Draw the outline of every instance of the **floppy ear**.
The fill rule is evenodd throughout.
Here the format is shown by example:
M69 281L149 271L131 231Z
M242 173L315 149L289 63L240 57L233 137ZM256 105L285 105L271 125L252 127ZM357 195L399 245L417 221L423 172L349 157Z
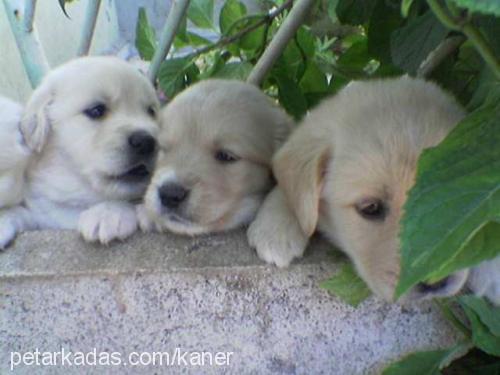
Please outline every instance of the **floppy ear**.
M276 152L285 142L296 125L294 121L287 113L280 109L278 109L277 117L275 122L275 126L273 134L274 140L274 152Z
M319 216L319 202L324 173L330 154L330 145L326 139L315 133L315 128L306 124L301 124L290 138L276 154L273 161L273 168L278 184L285 194L289 205L301 226L302 231L308 236L312 236L316 228Z
M20 130L26 144L32 151L41 152L46 142L50 132L51 124L48 111L53 97L52 91L49 85L42 82L42 84L32 95L25 109L20 126Z

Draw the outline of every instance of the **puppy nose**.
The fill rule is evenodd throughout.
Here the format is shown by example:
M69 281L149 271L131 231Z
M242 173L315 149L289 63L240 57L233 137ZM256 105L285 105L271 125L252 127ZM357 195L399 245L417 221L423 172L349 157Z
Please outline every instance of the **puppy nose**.
M443 288L447 287L449 281L449 277L440 280L434 283L428 283L422 282L418 284L417 283L417 288L420 292L425 293L429 293L436 292Z
M185 201L189 194L189 190L186 189L182 186L178 184L167 184L160 187L159 191L159 195L161 202L163 206L172 209L176 208L184 201Z
M129 145L134 152L138 155L143 156L151 156L155 152L156 146L156 141L154 137L145 131L136 131L129 136L128 141Z

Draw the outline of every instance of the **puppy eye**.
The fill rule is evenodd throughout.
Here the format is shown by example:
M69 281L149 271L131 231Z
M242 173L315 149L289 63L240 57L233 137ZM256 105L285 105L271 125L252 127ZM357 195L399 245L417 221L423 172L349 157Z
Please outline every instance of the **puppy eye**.
M222 163L232 163L238 161L239 159L237 156L230 152L225 150L217 150L214 156L216 160Z
M102 104L103 103L99 103L83 111L84 114L91 119L99 119L103 118L106 114L108 109L107 109L106 105Z
M152 117L155 118L157 113L155 107L151 106L150 105L147 109L147 113Z
M384 204L381 200L377 199L367 199L360 202L355 206L358 213L364 218L370 220L384 220L386 213L386 208Z

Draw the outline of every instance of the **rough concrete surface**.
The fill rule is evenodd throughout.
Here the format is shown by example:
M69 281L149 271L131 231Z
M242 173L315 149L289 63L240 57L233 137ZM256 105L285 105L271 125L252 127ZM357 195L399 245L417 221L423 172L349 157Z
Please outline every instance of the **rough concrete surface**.
M355 310L318 287L318 283L336 272L335 258L328 254L330 246L320 240L315 240L305 258L285 271L261 263L248 246L242 232L207 237L187 238L170 235L138 235L126 242L106 247L85 244L74 232L31 232L19 237L13 247L0 254L0 374L10 373L11 352L58 351L74 352L119 353L120 365L75 365L76 357L71 357L73 366L20 365L14 368L13 374L174 374L181 373L204 374L352 374L379 373L386 363L414 350L429 350L447 346L457 341L458 336L430 303L403 307L386 304L372 296ZM187 359L194 352L212 352L212 365L190 366L181 361L174 366L162 365L132 366L129 355L147 352L142 358L147 363L153 352L169 352L171 362L177 347L178 355L188 351ZM216 352L234 352L229 357L229 365L216 366L214 358Z

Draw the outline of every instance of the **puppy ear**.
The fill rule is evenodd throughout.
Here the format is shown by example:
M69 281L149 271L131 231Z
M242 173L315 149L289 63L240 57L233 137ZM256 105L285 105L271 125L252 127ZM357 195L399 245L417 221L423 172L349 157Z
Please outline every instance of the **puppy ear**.
M32 95L25 109L20 126L20 130L26 144L32 151L41 152L47 140L51 126L48 110L52 100L52 91L48 84L42 84Z
M280 187L284 192L288 202L298 221L304 234L311 236L316 228L319 216L319 204L324 172L329 159L330 151L330 146L325 138L315 134L315 128L306 124L301 124L290 138L276 154L273 161L273 171Z
M280 109L275 122L275 126L273 135L274 137L274 152L276 152L285 142L296 125L293 119L285 112Z

